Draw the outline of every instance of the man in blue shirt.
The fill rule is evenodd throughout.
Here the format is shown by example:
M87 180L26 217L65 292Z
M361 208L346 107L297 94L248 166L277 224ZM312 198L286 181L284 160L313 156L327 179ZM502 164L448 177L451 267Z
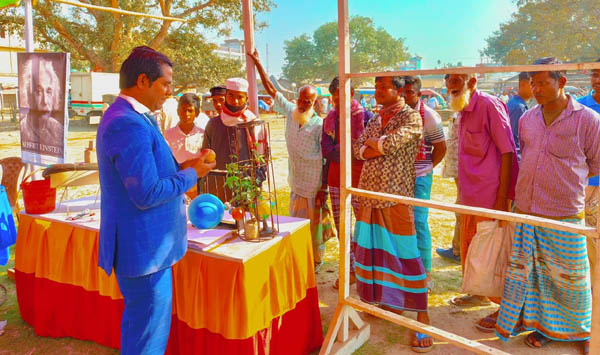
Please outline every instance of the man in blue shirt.
M530 74L527 72L521 72L518 77L519 79L519 88L518 93L508 100L507 107L509 114L510 122L514 140L516 146L517 158L520 161L521 156L520 151L519 136L518 127L520 118L528 109L526 102L530 100L532 96L532 93L530 81Z
M184 193L196 184L197 178L206 175L216 163L205 163L206 153L195 159L178 164L151 113L161 108L167 97L171 96L172 74L172 64L166 56L148 47L136 47L122 65L120 71L120 94L104 115L97 132L97 149L101 194L101 215L98 252L99 265L109 275L114 270L124 302L124 308L121 325L121 354L163 354L167 345L172 314L172 280L171 267L184 256L187 248L187 229Z
M594 176L589 179L585 192L585 217L586 225L596 227L597 223L598 206L599 202L598 194L599 176ZM591 90L589 94L576 100L581 104L588 107L597 112L600 113L600 69L594 69L591 71L590 78ZM590 270L593 270L596 260L595 261L594 245L589 236L587 240L588 254L590 262ZM600 57L599 59L595 62L600 62ZM592 273L592 280L594 276Z
M599 183L599 177L596 176L589 179L588 187L586 190L586 223L591 226L596 226L597 211L598 205L598 193L597 191ZM591 89L589 94L578 99L577 101L583 105L588 107L599 113L600 113L600 69L595 69L591 71L590 79ZM599 58L596 62L600 62Z

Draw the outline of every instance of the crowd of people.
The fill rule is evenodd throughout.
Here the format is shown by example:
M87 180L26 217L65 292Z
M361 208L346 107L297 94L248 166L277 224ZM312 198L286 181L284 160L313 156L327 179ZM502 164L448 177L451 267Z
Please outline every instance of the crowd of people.
M455 113L446 138L439 114L421 99L421 79L415 76L376 76L374 96L379 110L375 115L356 99L351 99L348 118L352 145L351 186L366 190L429 200L435 167L443 161L443 176L456 179L459 204L544 217L574 223L596 223L600 150L600 70L591 71L592 93L576 101L564 92L566 73L562 71L544 71L519 74L519 92L506 104L498 98L478 90L476 75L452 74L445 77L450 107ZM183 193L193 191L196 180L214 168L224 169L232 158L233 129L239 124L259 119L248 107L248 81L235 77L209 90L217 117L201 120L200 98L195 94L182 94L177 105L178 124L168 128L153 115L171 93L172 64L167 57L145 46L134 49L121 68L121 94L105 115L99 127L97 144L102 194L102 214L99 251L101 265L109 275L114 268L125 301L121 349L165 349L171 310L170 267L182 257L185 250L185 213L182 200ZM428 294L432 289L432 246L428 220L428 209L353 195L349 211L340 211L340 82L334 77L329 86L332 108L323 120L316 112L317 90L309 84L300 88L295 103L288 100L274 87L255 50L248 55L253 59L267 94L273 99L273 108L285 116L285 140L288 153L290 215L309 219L316 272L322 265L326 240L339 234L340 219L353 212L356 222L352 230L350 283L355 285L361 299L393 312L415 311L420 322L429 325ZM525 340L530 347L541 347L552 341L582 342L585 354L589 347L591 318L590 243L584 236L522 223L515 226L503 297L496 298L468 294L451 298L449 302L458 307L499 304L498 310L475 323L476 328L485 332L495 332L503 340L524 331L533 331ZM461 261L464 270L466 256L480 223L489 219L458 214L451 248L436 250L442 257ZM428 352L434 344L428 335L412 331L411 346L416 352ZM216 163L207 163L205 147L216 151ZM555 58L542 58L533 64L560 64ZM249 154L250 141L237 150ZM527 104L533 96L538 104L529 108Z

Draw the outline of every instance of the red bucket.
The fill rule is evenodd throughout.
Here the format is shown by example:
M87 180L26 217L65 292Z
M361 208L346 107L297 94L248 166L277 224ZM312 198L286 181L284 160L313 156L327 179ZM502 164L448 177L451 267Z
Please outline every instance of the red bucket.
M26 182L28 175L20 185L23 192L23 198L26 212L30 214L41 214L50 212L55 209L56 199L56 188L50 188L50 179L39 180Z

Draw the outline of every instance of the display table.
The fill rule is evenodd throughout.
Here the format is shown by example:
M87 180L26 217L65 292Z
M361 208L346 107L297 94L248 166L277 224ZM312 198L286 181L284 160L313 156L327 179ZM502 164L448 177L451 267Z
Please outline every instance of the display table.
M260 243L243 241L230 237L231 231L226 229L200 230L188 226L189 249L183 259L173 267L173 315L167 353L180 354L192 353L223 354L269 353L302 354L320 347L323 338L313 262L312 247L308 220L280 216L280 233L274 239ZM22 318L34 327L35 333L40 336L63 337L67 336L92 341L118 349L120 341L120 322L124 304L113 272L110 277L98 266L98 242L99 210L95 216L68 222L65 211L68 205L70 214L91 206L94 200L83 199L67 203L53 213L38 215L20 214L15 260L17 297Z

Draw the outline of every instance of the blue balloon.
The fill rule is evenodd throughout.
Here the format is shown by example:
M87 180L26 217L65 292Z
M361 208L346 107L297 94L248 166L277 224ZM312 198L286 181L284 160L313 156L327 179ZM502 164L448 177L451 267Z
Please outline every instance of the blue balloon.
M224 216L225 206L219 199L219 198L212 194L205 193L194 198L188 208L188 215L191 222L196 228L203 229L208 229L213 228L219 224Z

